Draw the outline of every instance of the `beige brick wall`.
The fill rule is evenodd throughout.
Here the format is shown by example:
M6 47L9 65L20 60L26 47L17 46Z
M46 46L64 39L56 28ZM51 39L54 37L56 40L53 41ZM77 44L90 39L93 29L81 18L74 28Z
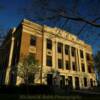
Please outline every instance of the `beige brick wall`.
M23 56L28 55L29 51L30 41L30 34L24 32L22 33L21 46L20 53L20 57Z
M30 34L28 33L23 32L22 34L21 45L20 53L20 57L25 56L27 56L29 54L30 44ZM43 44L42 46L43 42L42 36L36 36L36 51L33 52L36 53L36 58L39 62L39 64L42 64L42 60L43 48Z

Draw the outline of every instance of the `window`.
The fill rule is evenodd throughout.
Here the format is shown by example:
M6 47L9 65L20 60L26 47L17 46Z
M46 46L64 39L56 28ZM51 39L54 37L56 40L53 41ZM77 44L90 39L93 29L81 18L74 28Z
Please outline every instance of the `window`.
M58 68L63 68L63 63L62 59L58 59Z
M80 50L80 57L83 58L83 52L84 51Z
M72 62L73 71L74 71L78 70L76 68L75 62Z
M84 78L84 85L86 88L87 84L87 78Z
M68 55L69 53L69 46L67 45L65 45L65 54Z
M83 63L81 64L82 70L82 72L85 72L85 67Z
M61 53L63 48L62 49L63 45L62 43L58 43L58 48L57 46L58 52L59 53Z
M52 56L47 56L46 63L47 66L52 66Z
M91 73L92 71L91 72L91 67L92 66L88 65L88 72Z
M52 41L49 39L47 39L47 49L52 49Z
M90 60L89 54L87 52L86 57L87 58L85 59Z
M36 37L32 35L31 34L30 45L35 46L36 46Z
M75 48L73 46L71 51L73 58L75 55Z
M66 70L69 70L70 69L69 62L70 61L66 61L65 65L66 63Z

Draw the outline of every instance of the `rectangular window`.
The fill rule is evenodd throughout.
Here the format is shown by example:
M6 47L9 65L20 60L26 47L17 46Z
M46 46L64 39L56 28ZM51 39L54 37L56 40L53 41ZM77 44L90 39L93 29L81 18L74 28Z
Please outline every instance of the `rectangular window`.
M30 43L31 46L36 46L36 37L32 35L31 34Z
M73 71L74 71L78 70L76 69L76 65L75 62L72 62Z
M69 46L67 45L65 45L65 54L68 55L69 53Z
M88 53L86 53L86 59L89 60L90 60L90 57Z
M52 49L52 40L48 39L47 40L47 49Z
M46 65L48 66L52 66L52 56L47 56L46 61Z
M87 84L87 78L84 78L84 85L86 88Z
M75 49L76 48L72 47L71 51L73 58L75 55Z
M92 66L88 65L88 72L91 73L92 71L91 72L91 67Z
M62 43L58 43L58 48L57 46L58 53L61 53L63 49L63 44Z
M84 51L80 50L80 57L83 58L83 52Z
M70 69L69 62L70 61L66 61L65 65L66 63L66 70L69 70Z
M63 68L63 63L62 59L58 59L58 68Z
M85 72L85 67L83 63L81 64L82 70L82 72Z

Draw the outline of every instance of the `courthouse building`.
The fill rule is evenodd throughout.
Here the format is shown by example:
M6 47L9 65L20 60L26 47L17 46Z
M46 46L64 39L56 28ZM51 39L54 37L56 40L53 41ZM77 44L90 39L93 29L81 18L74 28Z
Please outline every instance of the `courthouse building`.
M50 73L47 74L47 79L46 81L43 77L44 73L51 70L52 69L59 71L60 75L60 85L69 85L73 87L74 88L82 88L86 89L97 85L96 80L96 75L94 71L94 66L93 61L92 50L91 46L87 44L83 41L77 38L77 36L73 35L70 33L56 27L50 27L45 25L41 25L30 21L25 19L19 24L20 25L16 28L10 29L1 47L0 52L1 57L0 58L0 65L1 69L2 69L0 78L1 84L8 84L13 83L13 76L11 71L15 65L16 65L19 63L21 56L22 55L26 55L31 54L39 61L39 65L41 66L43 74L42 73L42 79L35 83L46 84L48 84L47 80L48 80L49 80L49 84L53 85L52 84L52 79L53 75ZM16 77L15 84L19 84L21 81L20 82L18 77L17 79Z

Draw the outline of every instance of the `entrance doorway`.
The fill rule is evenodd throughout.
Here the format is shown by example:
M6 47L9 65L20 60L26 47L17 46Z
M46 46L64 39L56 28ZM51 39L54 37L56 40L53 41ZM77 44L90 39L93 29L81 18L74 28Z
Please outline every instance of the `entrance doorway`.
M47 74L47 84L48 86L52 86L53 85L53 81L52 78L53 80L53 75L51 74Z
M79 78L77 77L75 77L75 89L79 89L80 88L79 83Z
M68 86L71 90L73 88L73 84L71 83L73 83L72 78L72 76L68 76Z
M59 76L61 77L60 82L60 87L63 88L65 87L65 76L63 75Z
M92 88L93 86L93 81L94 80L90 79L90 84Z

